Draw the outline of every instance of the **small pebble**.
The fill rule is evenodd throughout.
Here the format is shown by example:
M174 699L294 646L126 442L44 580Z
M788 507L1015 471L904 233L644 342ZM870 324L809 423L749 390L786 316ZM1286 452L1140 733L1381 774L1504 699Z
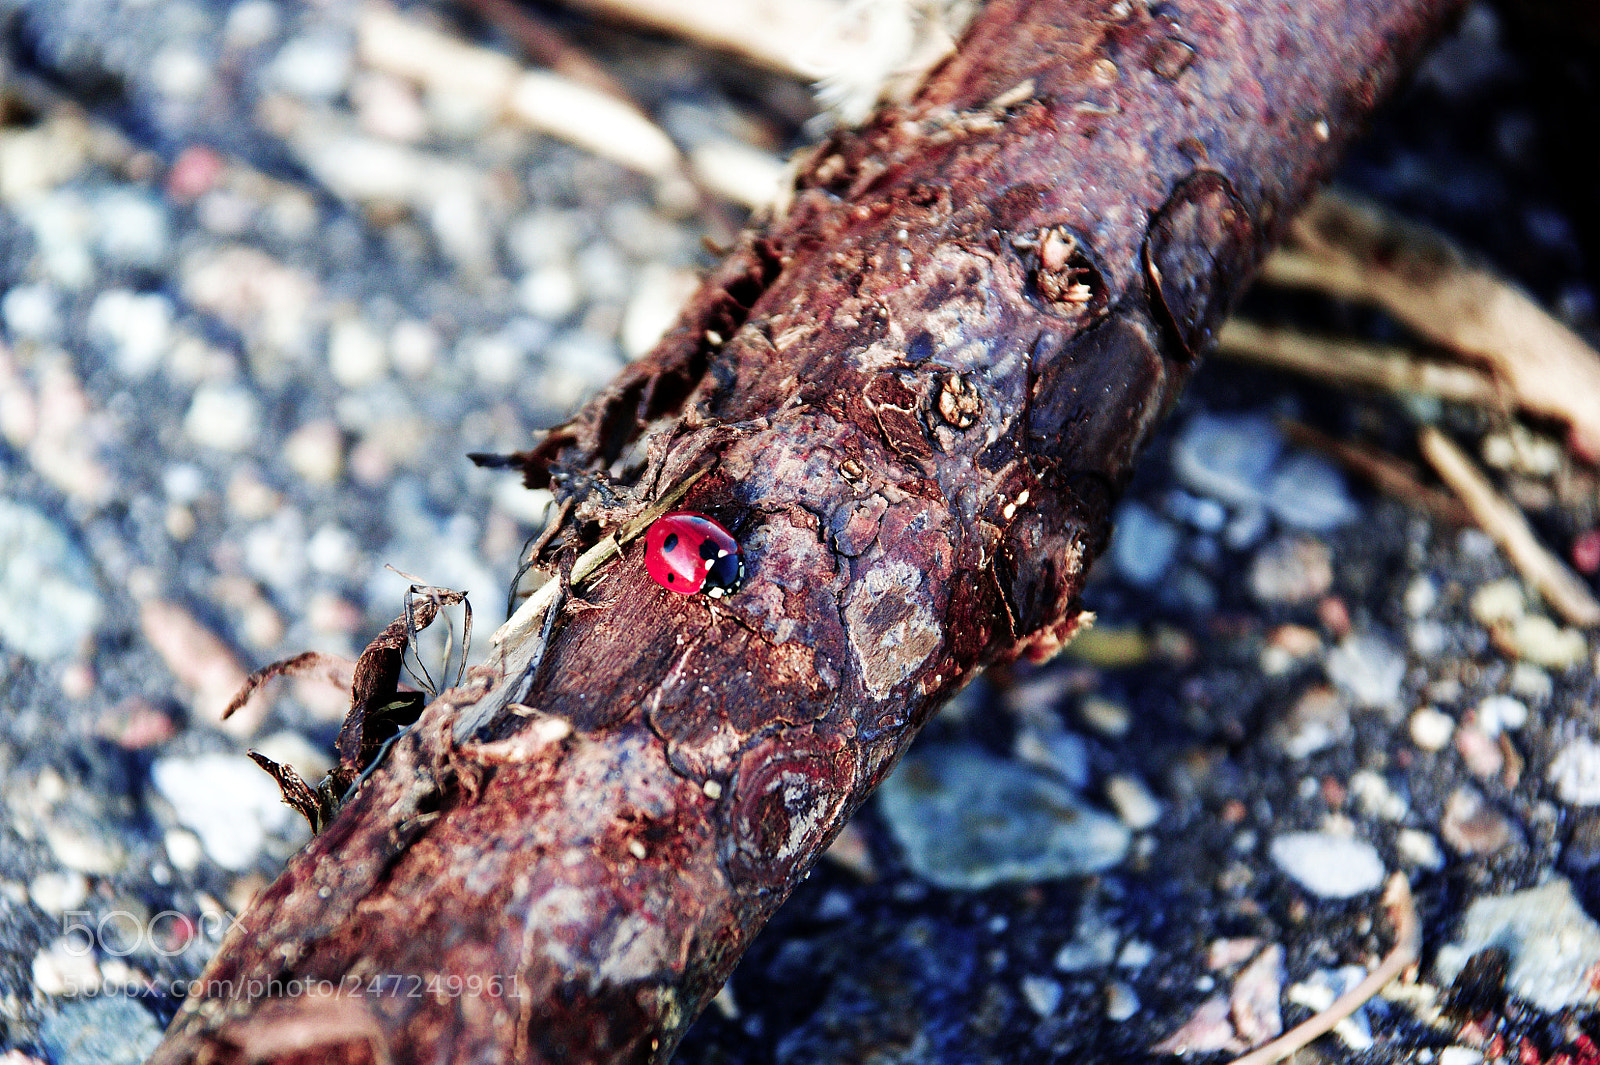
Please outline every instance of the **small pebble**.
M1397 833L1395 841L1396 850L1402 861L1413 867L1435 872L1444 867L1445 857L1437 842L1431 834L1417 829L1407 828Z
M1266 489L1270 473L1283 447L1282 436L1272 419L1261 414L1225 415L1202 413L1192 417L1174 444L1172 463L1175 474L1191 490L1233 505L1247 505L1259 501Z
M1553 696L1554 682L1549 672L1535 665L1525 662L1518 662L1513 666L1509 682L1512 692L1529 702L1540 703L1546 702Z
M1378 889L1383 883L1385 869L1376 849L1364 841L1318 832L1296 832L1276 836L1270 847L1271 856L1279 868L1316 897L1348 899Z
M60 525L35 508L0 498L0 641L15 651L40 662L61 658L79 651L99 623L104 607L88 562Z
M353 69L354 59L351 41L341 35L317 34L292 37L272 60L267 72L268 77L276 87L309 100L324 102L332 100L346 91Z
M173 756L161 759L151 767L151 778L157 791L171 804L178 821L197 835L210 858L221 867L235 871L249 868L258 859L270 836L288 838L298 819L284 803L274 780L242 755L205 754L191 757Z
M1131 726L1131 713L1125 704L1098 695L1087 695L1078 704L1078 715L1085 725L1104 736L1119 738L1127 734Z
M1491 627L1498 623L1514 621L1523 617L1526 611L1526 600L1520 584L1514 580L1507 578L1487 583L1478 588L1471 597L1470 605L1473 616L1484 626Z
M295 473L310 484L324 487L336 484L344 470L344 442L343 435L336 423L330 419L317 419L298 426L286 437L282 446L283 459Z
M257 399L247 387L235 384L208 383L200 386L195 392L184 421L185 432L195 444L228 452L242 452L251 447L257 439L259 415Z
M1316 685L1304 692L1295 702L1274 734L1283 750L1293 758L1303 759L1336 743L1346 735L1350 728L1349 705L1337 690L1325 685Z
M383 339L362 318L351 316L336 320L330 328L327 353L330 375L343 388L358 388L383 378L389 370L389 356Z
M1305 452L1291 456L1273 474L1267 486L1265 501L1267 507L1284 525L1316 532L1331 531L1354 520L1360 511L1350 498L1342 475L1329 461L1315 454Z
M1415 577L1409 582L1403 596L1403 606L1407 615L1414 619L1421 619L1434 610L1438 600L1438 588L1432 578L1424 574Z
M1488 780L1498 775L1504 766L1504 754L1498 742L1476 727L1458 729L1455 735L1456 749L1468 771L1480 780Z
M1098 910L1090 909L1080 915L1072 940L1058 949L1053 961L1054 967L1063 973L1075 973L1106 968L1117 959L1118 946L1123 936Z
M170 299L159 293L139 293L113 288L100 293L91 307L86 323L90 337L111 354L117 369L126 377L137 380L147 377L158 368L173 342L174 309Z
M1358 708L1387 709L1398 706L1406 668L1405 658L1382 636L1372 631L1349 636L1327 655L1326 670L1330 679L1350 696Z
M1311 602L1323 596L1331 586L1333 581L1332 554L1328 546L1320 540L1304 535L1284 535L1271 541L1256 554L1251 564L1249 576L1250 587L1257 600L1266 603L1298 604Z
M33 956L31 967L31 973L35 990L50 996L70 996L91 995L101 989L103 978L91 948L87 950L82 932L61 939Z
M1399 822L1406 818L1410 810L1409 805L1404 795L1396 791L1382 775L1372 770L1363 769L1356 772L1350 778L1349 791L1362 813L1369 817L1384 821Z
M1174 519L1192 526L1199 531L1212 534L1220 533L1227 527L1229 520L1229 510L1216 500L1174 488L1168 491L1162 498L1163 509ZM1265 513L1259 508L1253 508L1256 513Z
M1569 743L1553 757L1548 773L1548 779L1560 800L1571 805L1586 807L1600 805L1600 743L1588 738L1580 738Z
M1131 1019L1139 1010L1140 1002L1134 990L1128 985L1120 981L1112 981L1105 987L1106 1018L1115 1023L1122 1023Z
M34 904L49 915L58 916L68 910L80 908L88 898L90 885L88 879L82 872L73 871L43 873L35 877L28 886L28 895Z
M131 188L114 188L99 197L94 204L97 231L96 242L101 254L110 265L146 270L153 270L164 266L172 252L172 223L166 208L159 199L147 192Z
M1483 1055L1481 1051L1469 1047L1453 1045L1442 1049L1438 1052L1435 1065L1480 1065L1483 1061Z
M1487 736L1496 737L1503 731L1520 729L1528 720L1528 707L1521 701L1509 695L1494 695L1481 700L1476 709L1475 726Z
M1118 576L1138 588L1150 588L1162 580L1177 554L1181 541L1181 534L1177 526L1136 500L1130 500L1118 507L1109 554Z
M1582 632L1574 628L1562 627L1544 615L1527 615L1516 620L1511 627L1511 643L1516 654L1522 659L1539 666L1559 670L1574 666L1584 659L1587 651L1587 642Z
M1464 855L1485 855L1497 853L1520 842L1520 833L1502 813L1484 799L1481 793L1471 787L1463 786L1453 791L1447 802L1440 823L1440 833L1446 843Z
M0 297L0 324L12 339L48 342L57 338L62 326L60 298L56 290L47 284L15 285Z
M1414 712L1409 720L1409 734L1414 744L1421 750L1432 752L1443 750L1449 743L1455 728L1454 718L1432 706L1425 706Z
M1057 980L1039 976L1026 976L1021 981L1021 993L1031 1009L1040 1017L1047 1017L1055 1013L1061 1003L1064 993L1062 985Z
M1124 824L1133 831L1142 831L1152 827L1160 821L1162 814L1162 806L1140 777L1129 774L1115 774L1106 781L1106 797L1118 814Z

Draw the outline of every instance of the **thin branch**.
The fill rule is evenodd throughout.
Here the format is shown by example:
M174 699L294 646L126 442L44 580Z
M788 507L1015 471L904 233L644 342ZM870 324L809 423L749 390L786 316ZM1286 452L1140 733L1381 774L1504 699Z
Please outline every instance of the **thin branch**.
M1471 510L1477 524L1503 548L1511 562L1556 611L1572 625L1587 627L1600 626L1600 604L1579 577L1540 543L1520 510L1498 492L1469 459L1447 436L1432 427L1424 427L1420 436L1420 449L1441 477Z

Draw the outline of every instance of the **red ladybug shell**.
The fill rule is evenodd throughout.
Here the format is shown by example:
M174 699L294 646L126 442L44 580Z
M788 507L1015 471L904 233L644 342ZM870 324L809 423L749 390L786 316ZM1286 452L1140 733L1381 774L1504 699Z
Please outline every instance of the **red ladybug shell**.
M665 589L687 596L703 591L713 599L735 592L744 578L744 570L738 543L726 529L711 518L695 512L680 511L666 514L653 523L646 534L645 563L650 576Z

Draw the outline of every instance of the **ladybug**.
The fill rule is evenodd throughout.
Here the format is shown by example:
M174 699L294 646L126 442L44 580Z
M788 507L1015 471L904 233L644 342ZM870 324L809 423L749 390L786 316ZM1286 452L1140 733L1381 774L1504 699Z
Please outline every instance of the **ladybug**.
M646 534L645 563L650 576L665 589L687 596L703 592L714 599L737 591L745 575L739 544L724 527L709 517L695 512L679 511L664 515L652 524Z

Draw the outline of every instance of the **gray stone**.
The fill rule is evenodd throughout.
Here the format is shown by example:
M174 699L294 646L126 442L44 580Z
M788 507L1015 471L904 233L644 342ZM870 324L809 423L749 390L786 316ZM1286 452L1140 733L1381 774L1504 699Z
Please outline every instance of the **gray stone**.
M102 616L102 603L86 559L55 523L34 508L7 500L0 500L0 641L35 660L50 660L73 654L91 633Z
M1266 506L1283 524L1312 531L1328 531L1353 521L1360 511L1349 497L1342 475L1325 459L1311 453L1301 453L1290 458L1274 472L1266 490Z
M1499 947L1508 953L1506 992L1541 1009L1555 1012L1574 1006L1592 1007L1600 1002L1600 994L1590 977L1600 959L1600 927L1583 911L1566 879L1557 877L1536 888L1477 899L1468 909L1457 941L1440 949L1435 966L1436 981L1443 987L1452 983L1470 958L1486 948Z
M880 789L878 803L910 866L922 877L948 889L980 890L1002 882L1032 882L1101 872L1120 863L1129 846L1130 832L1120 821L1093 808L1056 778L1018 764L964 748L942 748L913 754Z
M1192 490L1236 506L1248 505L1259 501L1265 492L1272 469L1283 447L1282 437L1273 421L1264 415L1256 414L1226 416L1202 413L1191 419L1174 446L1173 469L1181 481Z
M1373 709L1393 708L1399 704L1406 666L1405 658L1383 637L1372 632L1351 635L1327 655L1326 668L1327 676L1346 693L1358 707Z
M1119 577L1136 587L1149 588L1161 581L1175 557L1181 542L1181 534L1176 525L1158 515L1144 504L1130 500L1118 507L1109 555Z
M103 995L67 1001L44 1020L39 1029L39 1042L53 1060L61 1062L92 1062L98 1065L139 1065L161 1041L162 1030L155 1017L132 998L119 995Z

